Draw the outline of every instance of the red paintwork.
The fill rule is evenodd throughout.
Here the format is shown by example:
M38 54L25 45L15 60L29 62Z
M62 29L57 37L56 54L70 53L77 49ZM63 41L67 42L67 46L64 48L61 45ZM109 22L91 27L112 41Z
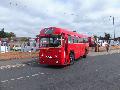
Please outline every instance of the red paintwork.
M53 28L53 33L51 34L58 35L62 35L60 34L64 33L63 36L64 38L63 43L65 44L60 47L40 47L40 51L39 56L40 60L40 64L55 65L65 65L70 64L69 56L70 52L70 51L74 51L75 57L75 59L79 58L79 57L84 55L85 53L85 49L88 49L89 45L88 43L75 43L69 44L68 41L68 35L75 36L83 38L83 37L87 37L87 35L78 34L78 33L66 30L61 28L51 27L49 28ZM38 36L43 37L50 37L50 35L46 35L45 32L45 31L43 28L40 32L40 35ZM58 61L58 63L55 62ZM66 39L66 44L65 42ZM51 57L53 58L48 58Z

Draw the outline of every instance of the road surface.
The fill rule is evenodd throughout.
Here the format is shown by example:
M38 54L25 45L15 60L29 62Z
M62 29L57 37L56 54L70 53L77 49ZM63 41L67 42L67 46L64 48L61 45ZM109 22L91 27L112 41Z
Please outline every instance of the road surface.
M82 58L75 62L75 64L70 66L64 67L49 66L45 65L40 65L38 62L38 60L33 58L34 59L18 60L4 61L0 61L0 90L120 90L120 54L118 53L113 54L111 53L102 53L104 54L98 53L92 53L85 59Z

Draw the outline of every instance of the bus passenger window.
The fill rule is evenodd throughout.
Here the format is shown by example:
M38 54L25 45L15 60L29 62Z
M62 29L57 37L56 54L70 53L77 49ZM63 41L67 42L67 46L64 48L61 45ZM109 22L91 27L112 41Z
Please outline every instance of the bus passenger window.
M54 45L58 46L62 44L61 43L60 39L56 38L56 40L54 40Z
M79 43L83 43L83 38L79 38Z
M87 43L88 41L87 37L86 39L85 37L83 40L84 43Z
M71 36L68 36L68 43L73 43L73 40Z
M74 43L78 43L78 38L76 37L74 37Z

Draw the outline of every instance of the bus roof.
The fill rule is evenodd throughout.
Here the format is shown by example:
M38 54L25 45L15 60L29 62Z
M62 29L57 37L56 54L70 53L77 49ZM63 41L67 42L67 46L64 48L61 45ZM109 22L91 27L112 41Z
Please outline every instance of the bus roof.
M83 34L79 34L76 32L71 31L69 30L56 27L48 27L50 28L45 28L40 31L40 36L45 36L51 34L56 35L54 34L59 35L63 33L73 36L85 37L89 37L88 36Z

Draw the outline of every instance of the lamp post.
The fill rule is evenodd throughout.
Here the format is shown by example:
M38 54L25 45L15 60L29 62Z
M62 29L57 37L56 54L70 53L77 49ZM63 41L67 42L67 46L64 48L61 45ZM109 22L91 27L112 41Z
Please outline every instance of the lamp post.
M114 41L115 39L115 27L114 23L115 21L115 17L113 16L114 17L110 16L110 19L112 17L113 26L114 32Z

